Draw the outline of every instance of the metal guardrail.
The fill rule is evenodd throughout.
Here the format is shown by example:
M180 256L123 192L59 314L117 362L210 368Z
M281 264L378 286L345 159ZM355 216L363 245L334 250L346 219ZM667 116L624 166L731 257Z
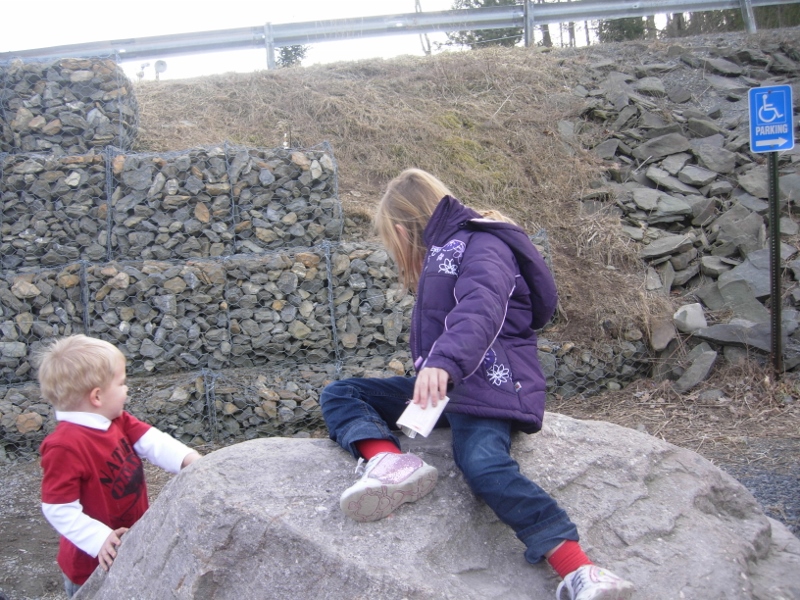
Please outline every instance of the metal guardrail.
M268 68L274 68L274 50L279 47L363 38L443 32L508 28L524 28L526 45L530 45L535 25L597 20L610 20L659 14L741 9L749 33L756 31L753 7L798 4L800 0L579 0L574 2L538 3L526 2L520 5L432 12L419 12L402 14L278 24L267 24L241 28L84 43L14 51L0 52L0 61L15 58L56 58L106 56L116 56L119 61L264 47L267 54Z

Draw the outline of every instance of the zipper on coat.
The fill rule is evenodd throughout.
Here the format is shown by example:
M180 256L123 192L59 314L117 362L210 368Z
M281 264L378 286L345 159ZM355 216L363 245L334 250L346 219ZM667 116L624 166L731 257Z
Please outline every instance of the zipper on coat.
M416 364L421 358L423 361L422 366L427 357L422 357L421 346L421 310L418 310L415 306L414 315L414 327L416 331L415 342L417 359L415 361L414 365L417 370L421 369L423 367ZM417 301L422 297L422 289L430 257L430 249L426 249L426 253L416 291ZM412 350L412 354L414 354L413 349Z

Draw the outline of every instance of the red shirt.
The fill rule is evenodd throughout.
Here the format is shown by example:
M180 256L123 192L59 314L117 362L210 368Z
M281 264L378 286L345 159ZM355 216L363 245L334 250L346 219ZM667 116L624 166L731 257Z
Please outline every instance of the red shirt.
M85 514L114 529L132 526L144 513L149 506L142 462L134 450L134 444L150 429L150 425L138 420L126 411L121 416L113 420L106 431L62 421L58 423L54 432L47 436L40 447L41 463L43 469L42 502L49 504L66 504L79 500ZM89 555L61 535L57 563L72 582L80 586L88 579L99 563L98 559Z

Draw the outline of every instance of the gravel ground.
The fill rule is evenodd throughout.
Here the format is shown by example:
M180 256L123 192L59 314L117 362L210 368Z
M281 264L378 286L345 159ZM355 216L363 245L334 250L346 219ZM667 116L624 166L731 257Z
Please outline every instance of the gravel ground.
M785 524L796 536L800 537L800 462L796 459L800 454L800 439L762 439L750 441L750 445L754 455L760 454L765 457L763 461L753 461L749 463L723 463L718 460L714 461L719 467L733 476L749 490L758 501L767 515ZM782 460L770 461L768 457L781 457Z
M0 568L0 600L4 594L7 600L66 600L61 573L55 559L58 549L58 536L42 516L40 500L41 471L37 461L30 460L0 467ZM172 476L145 462L145 471L151 503Z

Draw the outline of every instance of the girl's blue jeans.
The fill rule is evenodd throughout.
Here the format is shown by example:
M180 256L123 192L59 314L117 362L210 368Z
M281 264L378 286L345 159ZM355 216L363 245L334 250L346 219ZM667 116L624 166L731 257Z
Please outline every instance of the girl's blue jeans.
M454 459L473 492L488 504L500 519L512 528L527 548L525 556L530 564L541 561L545 554L564 540L579 540L577 529L565 512L549 494L522 474L517 463L510 455L511 425L506 421L446 412L437 426L446 426L448 420L452 433ZM406 377L386 378L354 378L332 382L321 392L320 403L330 437L355 457L360 457L355 442L367 439L390 439L400 448L400 442L393 431L399 418L413 394L415 379Z

